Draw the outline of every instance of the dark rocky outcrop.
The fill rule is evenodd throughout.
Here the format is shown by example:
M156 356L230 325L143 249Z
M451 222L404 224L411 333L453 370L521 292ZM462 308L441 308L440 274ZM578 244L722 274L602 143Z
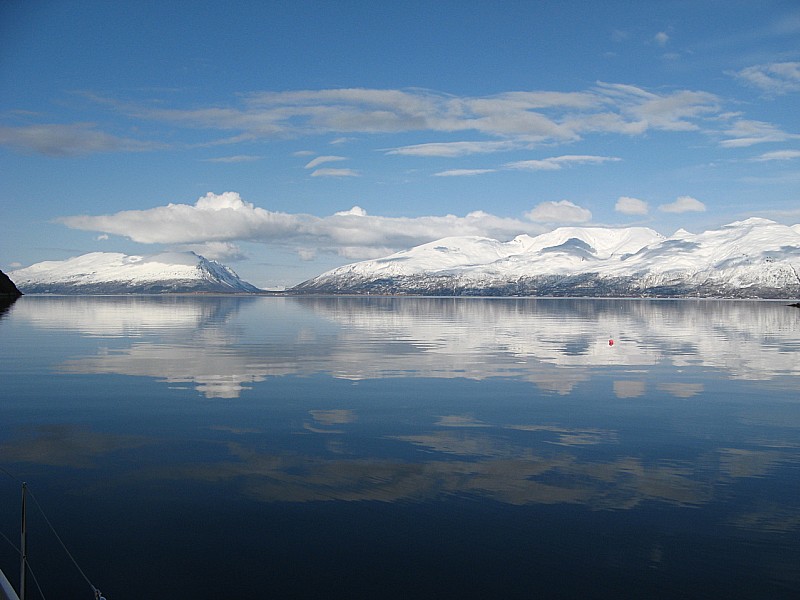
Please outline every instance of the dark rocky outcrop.
M4 273L0 270L0 297L9 298L17 298L22 295L22 294L11 279Z
M0 320L14 303L22 294L10 278L0 270Z

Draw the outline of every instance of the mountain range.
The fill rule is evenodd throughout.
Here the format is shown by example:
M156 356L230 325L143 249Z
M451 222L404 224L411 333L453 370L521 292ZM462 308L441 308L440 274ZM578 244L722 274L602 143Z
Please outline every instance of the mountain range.
M60 261L44 261L8 274L22 292L36 294L145 294L194 292L199 293L224 293L259 292L258 288L244 281L230 268L191 252L167 252L143 256L131 256L119 253L95 252Z
M334 269L292 288L292 293L345 294L391 294L495 296L662 297L792 298L800 296L800 225L786 226L763 218L751 218L698 234L682 230L667 238L648 228L638 227L616 229L593 227L563 227L535 237L521 235L507 242L481 237L452 237L425 244L378 259L359 262Z
M667 238L648 228L563 227L538 236L521 235L507 242L473 236L444 238L381 258L349 264L327 272L287 290L288 294L360 294L454 296L695 297L769 298L800 298L800 225L786 226L763 218L751 218L698 234L682 230ZM144 256L129 256L119 253L94 252L62 261L46 261L8 273L23 293L53 294L254 293L262 291L243 280L230 268L191 252L166 252Z

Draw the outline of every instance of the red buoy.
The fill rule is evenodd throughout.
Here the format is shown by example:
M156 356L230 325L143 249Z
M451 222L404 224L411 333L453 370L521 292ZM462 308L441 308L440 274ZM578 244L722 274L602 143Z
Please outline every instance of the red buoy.
M614 345L614 340L612 339L610 339L608 343L610 347Z

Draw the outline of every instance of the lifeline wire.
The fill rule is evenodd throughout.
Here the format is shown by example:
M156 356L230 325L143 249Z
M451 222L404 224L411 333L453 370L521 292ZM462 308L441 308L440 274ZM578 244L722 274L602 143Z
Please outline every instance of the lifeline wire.
M36 505L45 521L63 549L87 583L91 588L94 593L97 589L88 578L80 567L75 559L71 554L44 512L41 506L33 493L29 489L28 492Z
M70 552L48 518L37 499L30 489L31 488L27 488L28 495L32 498L42 516L53 534L78 571L90 587L95 594L98 591L80 567L75 559ZM42 597L44 597L38 581L29 564L27 566ZM0 466L0 471L16 481L20 482L22 481L4 468ZM21 551L11 544L16 549L18 553ZM5 535L2 536L11 543Z

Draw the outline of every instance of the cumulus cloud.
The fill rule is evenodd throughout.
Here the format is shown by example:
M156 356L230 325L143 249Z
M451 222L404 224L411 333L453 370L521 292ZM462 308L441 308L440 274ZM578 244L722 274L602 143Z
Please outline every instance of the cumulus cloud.
M520 219L501 217L480 211L461 216L386 217L370 215L359 206L324 217L268 211L245 201L235 191L220 194L208 193L193 204L169 204L145 210L122 211L114 214L97 216L83 215L63 217L59 221L70 228L119 235L141 243L164 244L202 249L202 255L237 257L236 241L252 241L295 249L301 257L313 257L318 252L330 252L353 258L374 258L398 250L450 236L475 235L507 240L521 233L535 235L546 230L541 225ZM590 212L568 203L576 211ZM561 206L560 210L566 214L570 206ZM565 220L562 214L556 221Z
M707 209L704 204L698 200L690 196L682 196L677 198L675 202L661 205L658 207L660 211L671 213L698 212L703 212Z
M38 153L54 157L71 157L100 152L117 152L121 151L132 152L161 149L167 146L164 144L114 136L97 130L93 123L76 123L74 124L42 124L17 127L0 127L0 145L6 145L21 151Z
M319 156L313 159L306 164L304 168L309 169L315 168L321 164L346 160L346 157L330 155L328 156Z
M662 47L666 45L669 40L669 35L665 32L658 32L653 39L655 43Z
M624 196L620 196L615 205L615 211L625 214L634 215L644 215L648 213L648 203L642 200L636 198Z
M800 62L777 62L752 66L733 73L736 78L745 83L760 89L768 94L777 95L800 91Z
M592 217L592 213L587 209L581 207L567 200L561 200L559 201L549 201L540 203L530 211L525 214L526 218L534 222L557 223L581 223L590 221Z

